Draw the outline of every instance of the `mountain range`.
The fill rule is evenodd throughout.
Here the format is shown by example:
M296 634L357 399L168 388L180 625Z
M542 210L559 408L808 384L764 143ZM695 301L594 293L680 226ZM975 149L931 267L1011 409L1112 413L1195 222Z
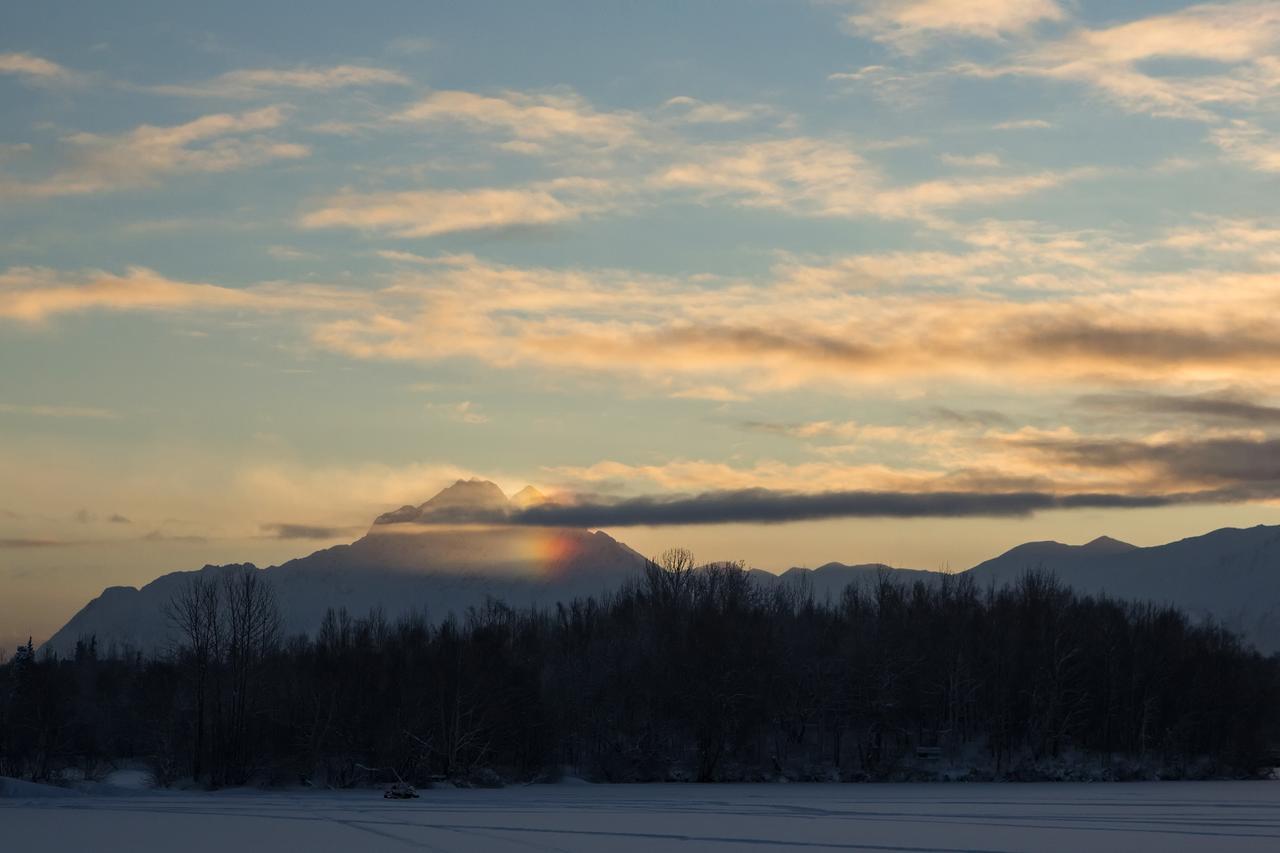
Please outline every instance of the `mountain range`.
M471 480L457 482L423 504L383 513L361 539L261 570L276 592L287 634L314 632L329 608L344 608L357 617L379 606L389 619L414 609L435 620L492 598L517 606L547 604L605 592L638 575L646 561L639 553L602 532L567 528L541 528L502 523L505 517L545 500L532 486L508 497L493 482ZM1026 543L964 571L982 587L1010 583L1031 569L1047 570L1081 593L1174 604L1198 619L1214 618L1266 652L1280 651L1280 525L1243 529L1227 528L1159 546L1141 548L1104 536L1078 547L1051 541ZM175 571L140 588L112 587L90 602L44 645L59 654L71 654L78 639L96 635L100 647L114 644L151 652L163 649L172 641L164 607L192 573ZM847 584L871 582L885 575L898 581L937 580L943 573L870 564L849 565L832 562L814 569L794 568L777 575L753 569L752 576L763 582L805 584L820 599L837 597ZM254 568L251 563L200 568L207 577Z

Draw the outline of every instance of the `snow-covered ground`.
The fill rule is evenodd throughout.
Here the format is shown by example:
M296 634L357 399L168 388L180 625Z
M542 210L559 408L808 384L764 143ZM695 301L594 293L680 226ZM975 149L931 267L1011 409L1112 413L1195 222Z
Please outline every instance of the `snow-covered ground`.
M1280 782L805 785L563 785L484 790L428 790L416 801L389 801L370 791L316 792L225 791L214 793L138 792L47 797L35 786L13 785L0 789L0 849L17 853L76 850L147 852L350 851L627 851L674 850L707 851L790 849L920 852L927 851L1280 851Z

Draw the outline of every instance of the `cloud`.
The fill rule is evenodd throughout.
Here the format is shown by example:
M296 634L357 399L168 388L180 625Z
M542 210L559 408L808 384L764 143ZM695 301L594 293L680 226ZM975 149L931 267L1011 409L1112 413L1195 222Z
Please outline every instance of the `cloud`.
M1211 131L1210 136L1211 141L1230 158L1238 161L1256 170L1266 172L1280 172L1280 136L1265 131L1255 124L1244 120L1237 119Z
M796 138L730 146L705 146L698 158L666 166L650 178L651 185L662 190L695 190L704 199L726 199L747 207L780 209L793 214L828 217L932 218L940 210L1004 201L1099 175L1098 169L1082 168L983 178L945 178L904 185L889 185L882 173L849 145L829 140Z
M1167 488L1205 488L1226 489L1228 494L1242 496L1235 499L1280 497L1280 439L1236 436L1137 440L1119 438L1061 437L1046 436L1018 439L1017 444L1046 454L1059 463L1085 469L1119 469L1136 478L1145 477L1154 484L1162 484Z
M671 398L682 399L706 400L717 402L741 402L751 399L746 395L720 385L697 385L679 389L670 393Z
M609 187L602 182L583 179L561 179L517 188L481 188L462 190L414 190L370 193L344 192L321 200L299 220L302 228L315 229L342 227L406 238L433 236L457 232L557 225L572 222L607 209L611 204Z
M111 410L98 407L92 407L57 405L25 405L5 403L0 403L0 414L13 414L38 417L67 418L82 418L104 420L111 420L118 419L121 415ZM0 317L5 315L4 309L0 307ZM0 294L5 293L2 285L0 285Z
M691 124L735 124L776 115L776 110L767 105L759 104L734 105L723 103L702 101L688 96L677 96L667 100L662 106L681 122Z
M189 85L172 84L148 87L147 91L162 94L203 97L248 98L280 90L326 93L348 88L366 88L378 86L407 86L411 82L400 73L387 69L357 65L337 65L328 67L301 66L292 68L239 69L222 74L204 83Z
M141 540L145 542L170 542L184 544L204 544L209 541L208 536L184 534L174 534L158 529L150 532L141 537Z
M1001 122L993 125L993 129L1000 130L1019 130L1042 129L1048 129L1054 126L1051 122L1041 119L1018 119Z
M819 214L830 215L866 210L865 199L880 181L880 173L848 145L820 139L795 138L728 146L708 146L701 149L699 158L666 166L651 178L655 187L670 190L698 190L708 197L731 197L748 206L812 211Z
M489 422L490 418L479 411L474 403L470 401L462 401L462 402L446 404L428 403L426 407L430 410L443 412L452 419L465 424L477 425Z
M985 428L998 427L1008 428L1013 425L1011 418L1001 412L988 409L970 409L960 410L943 406L934 406L929 408L927 413L933 420L950 423L963 427Z
M900 441L911 435L913 431L905 427L868 424L852 421L819 420L799 423L784 423L753 421L747 421L743 423L746 428L806 440L832 438L865 441Z
M94 309L121 310L169 310L193 308L227 309L250 306L256 298L249 292L207 284L173 281L145 268L131 267L122 276L103 272L91 273L70 280L53 270L34 268L12 268L0 274L0 317L29 322L40 322L55 314Z
M7 319L28 323L41 323L58 314L96 310L119 311L249 311L266 314L288 311L303 314L352 311L367 297L362 292L320 286L267 284L249 288L234 288L205 283L175 280L143 267L128 267L122 275L96 270L72 274L45 268L15 267L0 272L0 320ZM96 416L96 410L86 409L74 415L75 407L24 407L24 413L52 416Z
M901 393L926 391L943 383L1003 388L1012 380L1075 393L1101 385L1146 382L1168 389L1270 383L1280 362L1280 345L1268 324L1277 296L1276 277L1265 268L1237 273L1220 263L1181 263L1175 271L1152 271L1144 252L1203 252L1216 241L1271 252L1265 225L1208 223L1204 242L1185 243L1184 233L1128 245L1106 232L1056 231L1029 224L985 222L955 228L950 249L855 254L830 258L780 256L772 274L745 280L702 275L648 275L626 270L511 266L462 255L384 254L396 267L357 288L280 282L237 288L174 280L138 267L119 274L92 271L76 274L19 268L0 273L0 316L35 324L69 310L236 312L239 317L278 315L318 348L359 359L431 362L461 358L501 369L552 371L564 376L618 374L651 393L728 400L808 386L836 393L880 387Z
M78 74L52 61L27 53L10 52L0 54L0 74L10 74L19 76L30 82L42 84L56 83L61 84L76 82L79 78Z
M757 488L763 483L781 491L846 491L856 487L864 490L917 492L955 490L968 485L945 480L945 473L936 468L892 468L880 462L861 464L823 460L790 463L772 459L760 459L746 465L701 459L679 459L649 464L631 464L607 459L585 466L555 466L544 469L544 476L553 479L560 491L579 494L600 491L633 491L647 487L652 491L680 493L739 490Z
M344 538L359 532L361 528L341 527L287 523L266 523L260 526L271 538L293 540L331 540Z
M952 492L912 493L865 491L841 491L801 493L755 488L739 490L709 492L690 497L647 496L610 501L548 502L510 513L475 513L462 517L451 515L445 523L505 523L532 526L606 528L637 526L694 525L740 523L780 523L845 518L913 518L1022 517L1052 509L1145 508L1188 503L1201 499L1196 495L1054 494L1039 492Z
M286 113L281 107L269 107L248 112L211 114L177 126L142 125L123 135L72 134L62 140L69 151L71 164L43 179L24 183L0 178L0 197L39 198L80 195L154 185L163 175L230 172L276 161L304 158L311 152L305 146L278 141L262 133L282 126Z
M430 38L419 36L402 36L394 39L387 44L387 51L392 54L407 55L417 55L430 52L436 48L436 42Z
M1274 55L1280 44L1280 8L1270 1L1203 4L1097 29L1079 27L1060 39L1040 44L1018 54L1011 62L1002 65L960 64L954 70L979 76L1026 75L1082 83L1126 110L1157 116L1217 123L1223 106L1252 107L1270 96L1280 75ZM1157 73L1148 66L1152 60L1196 61L1204 64L1199 72Z
M78 543L66 542L53 539L27 538L0 538L0 548L9 549L43 548L48 547L57 547Z
M1092 167L1078 167L1071 169L977 179L939 179L908 186L885 189L876 197L874 209L878 214L892 218L925 216L936 210L1004 201L1058 187L1071 182L1100 176L1103 171Z
M1000 157L996 154L988 152L971 155L943 154L939 157L945 164L965 168L999 168L1002 164Z
M1274 298L1275 280L1267 274L1189 271L1157 275L1112 267L1085 236L1039 235L1005 229L969 233L980 247L969 254L853 256L823 264L780 264L773 279L754 282L638 275L624 271L507 267L463 255L396 274L397 311L321 322L312 333L318 346L361 358L428 361L461 356L496 366L626 374L664 392L711 384L745 395L815 384L831 390L918 379L1005 382L1010 376L1045 383L1154 380L1162 383L1266 377L1280 362L1280 348L1264 321ZM1067 295L1007 299L1001 293L1021 287L1061 290ZM1035 257L1035 276L1018 285L1027 257ZM957 292L957 280L975 287Z
M1213 394L1191 395L1171 395L1147 393L1086 394L1078 399L1079 404L1092 408L1115 412L1194 417L1200 421L1232 423L1261 426L1280 426L1280 407L1256 403L1235 395Z
M408 123L458 123L477 131L494 132L525 143L525 147L513 149L533 153L542 153L548 143L572 142L595 146L615 147L635 141L640 120L635 114L624 112L599 112L580 96L570 90L536 93L508 91L496 96L487 96L465 91L441 90L433 93L393 116L394 121Z
M852 31L891 45L899 50L910 52L929 46L933 39L940 36L955 36L990 39L1022 34L1044 21L1061 21L1065 16L1063 9L1053 0L854 0L855 11L845 17L845 24Z
M1269 258L1274 261L1279 256L1271 254L1280 250L1280 225L1265 220L1223 217L1198 217L1194 224L1172 229L1153 243L1157 246L1190 253L1199 252L1211 255L1227 253L1242 255L1247 260L1264 261ZM1214 259L1214 263L1220 263L1221 259Z
M846 93L853 93L865 90L878 99L896 109L906 106L918 106L925 101L928 88L944 75L945 71L914 68L909 70L878 64L859 67L853 71L835 72L828 75L828 81L839 84Z
M870 423L851 420L819 420L798 422L744 421L741 425L747 429L791 438L810 443L817 451L831 457L838 455L843 456L869 451L878 455L891 446L911 448L918 464L938 464L947 455L939 456L933 451L960 447L965 443L966 433L983 432L997 422L1007 426L1009 422L996 413L977 412L964 414L948 411L951 418L932 412L933 420L945 424L940 426L936 423L921 425ZM857 476L865 476L867 472L857 472Z
M318 257L313 253L298 249L294 247L285 245L271 245L266 248L266 253L271 257L277 260L286 261L296 261L313 260Z

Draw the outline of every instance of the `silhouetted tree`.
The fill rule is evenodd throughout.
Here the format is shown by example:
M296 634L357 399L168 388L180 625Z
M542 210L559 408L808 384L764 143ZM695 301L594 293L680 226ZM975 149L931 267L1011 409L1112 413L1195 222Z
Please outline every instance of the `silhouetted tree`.
M605 596L520 611L495 601L434 623L417 612L392 623L379 610L362 617L330 610L315 637L280 638L280 613L265 577L250 569L192 576L166 609L178 640L174 653L152 659L84 637L72 659L37 654L29 642L0 667L0 774L50 780L72 767L91 773L122 759L147 759L161 784L186 774L215 786L256 779L347 786L398 776L421 785L442 777L469 784L539 777L567 765L602 780L816 778L916 778L938 752L990 777L1033 777L1067 756L1083 756L1119 775L1245 775L1273 762L1280 719L1280 658L1260 656L1218 625L1196 623L1174 609L1075 594L1045 573L1031 573L1010 586L979 590L967 578L902 584L886 574L819 603L806 586L783 579L761 584L736 563L697 567L691 553L676 548L649 565L635 581Z

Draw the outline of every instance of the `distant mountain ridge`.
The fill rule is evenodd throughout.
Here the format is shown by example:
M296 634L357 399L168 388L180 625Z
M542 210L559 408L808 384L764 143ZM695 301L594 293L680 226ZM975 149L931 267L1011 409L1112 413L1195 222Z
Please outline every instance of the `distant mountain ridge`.
M1057 543L1033 543L1057 548L1037 548L1025 544L974 567L967 572L981 585L1010 583L1030 568L1050 571L1078 591L1126 599L1148 600L1176 605L1196 618L1213 618L1268 652L1280 651L1280 526L1258 526L1244 529L1226 528L1158 546L1137 547L1106 538L1081 546L1064 546Z
M638 575L646 561L640 554L604 533L570 528L537 528L503 523L503 519L546 499L530 486L508 498L493 482L459 481L419 506L408 505L379 516L363 538L262 570L273 583L289 634L314 632L327 609L344 607L356 617L380 606L390 619L413 609L438 619L495 597L515 606L552 603L605 592ZM1013 582L1030 570L1048 570L1079 592L1176 605L1199 619L1214 618L1266 652L1280 651L1280 525L1243 529L1228 528L1158 546L1141 548L1103 535L1081 546L1048 541L1021 544L960 574L973 578L981 588ZM171 637L162 609L192 573L175 571L140 588L112 587L90 602L43 646L68 655L79 638L95 635L102 648L114 643L149 651L165 648ZM759 582L795 584L811 591L818 600L836 599L849 583L871 583L883 576L902 581L936 581L944 573L891 567L876 563L849 565L832 562L814 569L792 568L778 575L752 570ZM199 569L209 576L256 567L248 563Z
M415 609L434 619L461 613L491 597L519 607L600 594L637 575L646 561L641 555L604 533L564 528L537 528L497 525L433 525L414 522L445 520L456 510L468 515L478 508L504 515L542 498L534 489L523 489L512 502L492 482L460 480L417 508L410 506L379 516L366 535L348 545L338 545L263 570L279 600L287 635L316 631L328 608L345 608L356 618L379 606L390 619ZM154 652L170 644L171 634L163 609L193 572L173 572L142 587L110 587L84 607L43 645L63 655L73 652L77 639L94 635L103 649L113 644ZM257 567L249 563L207 567L197 571L211 577Z

